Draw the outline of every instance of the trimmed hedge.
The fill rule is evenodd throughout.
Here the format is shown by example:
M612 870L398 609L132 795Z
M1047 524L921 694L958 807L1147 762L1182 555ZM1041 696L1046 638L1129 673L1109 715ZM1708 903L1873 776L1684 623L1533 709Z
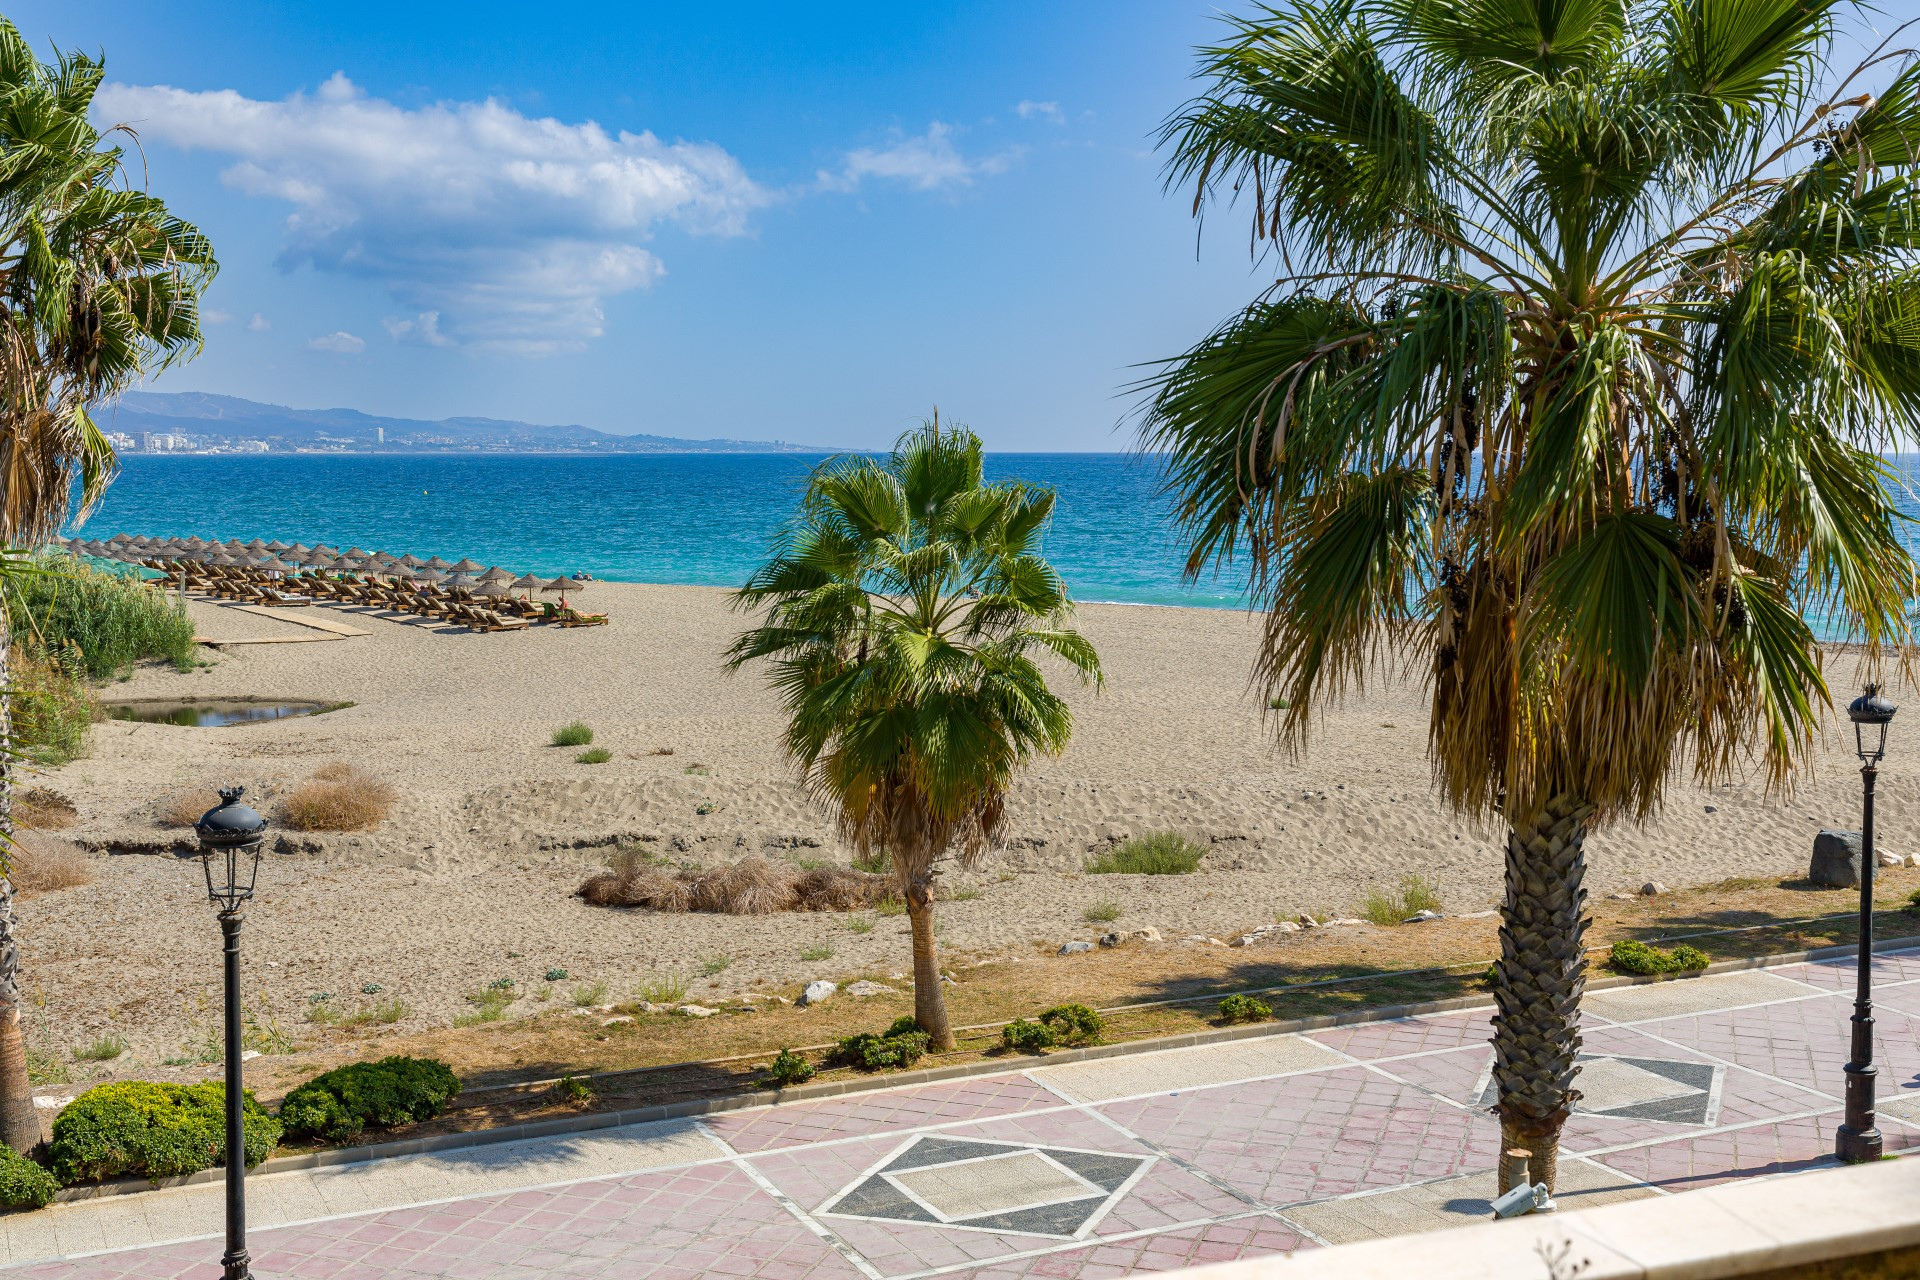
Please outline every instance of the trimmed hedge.
M48 1155L54 1176L65 1184L135 1173L154 1180L188 1174L224 1163L224 1084L211 1082L190 1085L158 1082L124 1082L99 1085L78 1096L55 1120ZM246 1163L251 1166L266 1158L280 1139L282 1126L245 1092L243 1130Z
M303 1140L342 1141L357 1137L367 1125L388 1129L437 1117L461 1088L457 1077L444 1062L395 1055L375 1062L354 1063L326 1072L289 1091L278 1116L288 1138Z
M1273 1015L1272 1007L1265 1002L1244 994L1234 994L1222 999L1219 1008L1219 1014L1222 1020L1230 1024L1259 1022L1271 1019Z
M846 1064L870 1071L909 1067L926 1053L930 1038L910 1014L899 1018L883 1033L860 1033L838 1041L836 1056Z
M1683 943L1669 952L1636 940L1622 940L1612 945L1609 957L1610 966L1621 972L1638 975L1649 975L1690 971L1707 968L1710 958L1697 948Z
M0 1146L0 1207L40 1208L51 1202L59 1185L51 1173L34 1161L4 1146Z

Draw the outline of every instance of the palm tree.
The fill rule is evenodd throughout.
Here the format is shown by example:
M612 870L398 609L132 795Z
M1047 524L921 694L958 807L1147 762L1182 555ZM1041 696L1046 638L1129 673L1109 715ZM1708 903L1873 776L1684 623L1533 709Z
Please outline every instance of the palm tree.
M159 199L125 185L124 154L88 122L90 105L104 74L101 61L68 53L42 65L11 24L0 18L0 548L37 546L57 532L71 514L77 480L81 515L97 502L116 469L112 449L92 419L90 407L126 389L147 373L199 350L197 297L216 268L209 244L194 228L173 217ZM40 1142L39 1123L31 1102L19 1008L19 956L11 879L0 874L0 1141L23 1152ZM11 849L11 719L6 695L9 625L0 599L0 843Z
M1165 125L1169 185L1192 188L1195 214L1226 199L1251 203L1253 245L1285 270L1268 292L1146 381L1142 445L1169 455L1168 483L1188 533L1190 572L1239 560L1267 620L1255 678L1279 699L1282 743L1303 749L1314 712L1371 677L1411 668L1431 681L1430 760L1444 800L1507 826L1493 1071L1504 1145L1532 1151L1531 1179L1554 1184L1559 1132L1574 1100L1584 968L1584 839L1604 822L1648 818L1680 769L1708 783L1757 757L1774 787L1792 781L1829 699L1817 626L1863 642L1869 665L1911 644L1904 611L1915 584L1884 452L1920 432L1920 271L1915 265L1920 70L1885 45L1834 85L1832 0L1582 0L1304 0L1232 22L1231 39L1200 52L1205 91Z
M1093 646L1072 627L1065 585L1037 549L1055 502L1051 490L983 480L981 442L969 430L939 427L937 419L902 437L890 459L844 456L822 465L811 477L796 519L769 560L734 597L739 607L765 611L728 651L729 669L766 657L788 722L782 744L812 792L835 810L843 833L860 854L887 854L912 927L916 1021L937 1050L954 1048L935 950L933 903L937 866L952 851L969 865L984 853L1001 826L1006 797L1018 769L1036 753L1057 754L1068 743L1073 721L1066 703L1050 689L1035 655L1052 654L1097 686L1102 673Z

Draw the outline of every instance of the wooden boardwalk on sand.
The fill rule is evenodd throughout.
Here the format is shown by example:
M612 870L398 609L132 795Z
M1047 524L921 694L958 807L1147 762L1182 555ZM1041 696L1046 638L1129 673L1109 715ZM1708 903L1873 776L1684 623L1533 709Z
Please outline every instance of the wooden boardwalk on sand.
M264 606L233 604L224 607L289 623L323 633L312 635L218 639L196 636L195 643L217 646L252 644L304 643L348 638L370 634L367 630L316 612Z

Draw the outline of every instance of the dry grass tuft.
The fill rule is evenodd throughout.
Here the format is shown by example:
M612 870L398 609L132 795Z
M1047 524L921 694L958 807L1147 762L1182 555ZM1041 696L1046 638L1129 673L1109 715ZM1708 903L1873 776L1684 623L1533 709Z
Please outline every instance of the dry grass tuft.
M623 851L615 857L611 870L588 877L577 893L592 906L643 907L659 911L760 915L791 911L851 911L879 903L889 891L890 879L835 866L803 870L790 864L755 856L713 870L670 873L649 863L638 853Z
M157 800L154 807L155 820L160 826L179 827L192 827L209 810L221 803L217 792L210 787L203 790L197 787L181 791L172 792Z
M352 831L372 828L385 818L396 796L391 785L345 762L334 762L319 768L310 780L299 785L281 801L279 819L282 825L295 831Z
M60 830L71 826L78 818L77 808L69 798L48 788L30 786L14 798L13 814L18 823L24 826L42 830Z
M87 885L95 879L93 869L84 854L64 839L17 839L13 852L11 879L19 894L24 897Z

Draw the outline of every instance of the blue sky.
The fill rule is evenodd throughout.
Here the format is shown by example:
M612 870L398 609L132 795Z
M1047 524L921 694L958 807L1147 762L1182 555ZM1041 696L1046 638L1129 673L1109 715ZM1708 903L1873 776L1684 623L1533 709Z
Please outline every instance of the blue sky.
M1220 30L1213 5L1180 0L914 5L552 5L537 9L478 4L229 3L33 0L7 10L31 42L105 52L102 119L139 121L150 188L213 236L221 260L205 354L152 389L213 391L304 407L344 406L408 416L482 415L689 436L772 438L852 446L884 445L936 404L1002 450L1122 449L1131 366L1184 348L1265 283L1247 255L1245 223L1218 218L1199 248L1183 196L1162 194L1153 130L1191 91L1192 46Z

